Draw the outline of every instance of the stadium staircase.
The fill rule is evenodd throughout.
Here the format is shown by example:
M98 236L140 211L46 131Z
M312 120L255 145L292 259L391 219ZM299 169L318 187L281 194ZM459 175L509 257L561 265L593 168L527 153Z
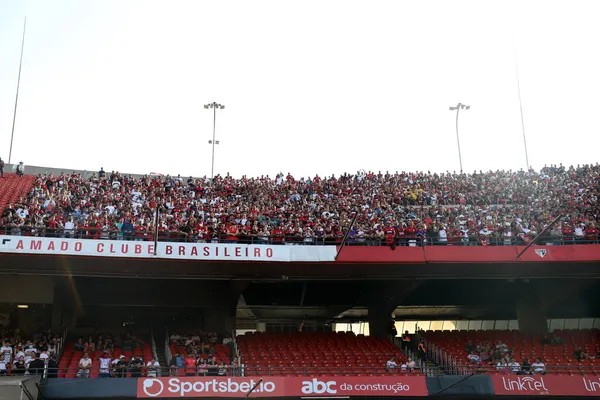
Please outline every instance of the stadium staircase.
M9 203L17 202L21 197L25 196L29 193L36 178L34 175L25 175L21 177L13 173L4 173L4 179L0 178L0 213L4 210Z
M167 338L165 328L163 327L156 327L153 331L153 339L155 343L155 354L160 365L162 368L168 367L168 364L165 352Z
M446 375L446 373L439 364L432 359L428 358L425 360L419 360L417 355L412 345L419 342L420 338L421 337L417 334L413 335L409 335L411 338L411 345L407 347L402 346L402 337L394 337L392 341L396 347L400 349L407 359L410 358L416 361L420 368L426 376L439 376Z

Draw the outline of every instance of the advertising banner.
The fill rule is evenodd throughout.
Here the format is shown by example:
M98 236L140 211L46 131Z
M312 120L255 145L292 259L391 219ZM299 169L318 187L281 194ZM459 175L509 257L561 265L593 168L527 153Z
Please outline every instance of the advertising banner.
M137 392L137 398L186 398L217 397L244 398L256 386L249 397L336 397L359 396L428 396L425 378L416 376L354 377L335 376L314 378L310 377L267 377L258 377L180 377L148 378L138 379Z
M492 376L492 380L495 394L500 395L517 396L538 395L561 396L600 396L600 377L596 376L574 376L552 375L519 376L517 375L506 375L504 376Z
M333 262L336 254L336 246L301 246L279 245L252 245L232 243L184 243L158 242L155 256L154 242L146 241L106 240L31 237L21 236L0 236L0 253L12 253L50 255L137 258L153 258L183 260L249 261L264 262Z

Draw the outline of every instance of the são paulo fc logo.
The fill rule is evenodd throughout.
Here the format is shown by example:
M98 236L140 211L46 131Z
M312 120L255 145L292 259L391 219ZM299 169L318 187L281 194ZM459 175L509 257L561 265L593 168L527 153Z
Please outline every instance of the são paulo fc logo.
M163 383L158 379L150 378L143 380L143 385L142 385L144 393L148 396L151 397L156 397L163 393L164 387Z
M545 249L535 249L535 252L539 257L544 258L547 253L547 250Z

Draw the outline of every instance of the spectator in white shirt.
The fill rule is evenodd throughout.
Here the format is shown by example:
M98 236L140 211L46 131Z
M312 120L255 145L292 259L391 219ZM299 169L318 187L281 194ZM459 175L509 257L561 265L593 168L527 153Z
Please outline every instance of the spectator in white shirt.
M544 363L542 362L541 358L537 358L536 362L534 362L531 366L533 370L534 374L546 374L546 367Z
M386 363L386 370L389 371L390 371L397 368L398 366L396 362L395 361L395 357L391 357Z
M109 354L105 352L99 359L99 375L97 375L101 378L109 378L110 376L110 367L112 359L111 358Z
M473 363L476 364L480 362L480 356L474 351L468 355L468 359Z
M159 376L160 366L159 362L154 358L152 358L146 365L147 372L147 376L150 377L155 377Z
M515 374L518 374L521 370L520 365L517 361L513 359L509 364L510 371Z
M9 342L5 341L4 345L0 350L0 360L2 360L6 362L6 363L10 363L12 359L13 350Z
M64 236L65 238L69 238L73 236L75 227L75 224L72 216L70 216L64 225Z
M447 243L448 239L447 238L447 232L444 226L441 226L438 233L439 242L442 244L443 244Z
M89 378L92 365L92 361L89 357L88 353L84 353L83 357L80 360L78 365L79 369L77 376L81 378Z

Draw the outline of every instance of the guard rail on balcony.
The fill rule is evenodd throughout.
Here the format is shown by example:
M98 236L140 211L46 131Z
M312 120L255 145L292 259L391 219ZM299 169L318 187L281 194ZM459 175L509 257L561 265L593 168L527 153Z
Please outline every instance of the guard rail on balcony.
M305 236L285 235L281 236L243 235L239 234L235 237L225 234L210 235L203 237L178 231L158 232L158 242L218 243L228 243L272 245L340 245L343 239L341 235L331 236ZM126 232L115 230L76 229L71 230L20 226L0 226L0 235L37 237L137 241L155 242L155 233L150 231ZM412 237L396 237L392 243L396 246L421 247L426 246L503 246L525 245L528 243L519 237L512 237L508 238L489 236L481 237L476 235L468 238L457 236L450 236L446 239L420 236ZM600 239L596 237L567 237L544 236L537 239L539 244L556 245L600 244ZM345 243L349 246L388 246L392 244L387 238L364 236L350 236Z
M197 367L191 368L181 367L133 368L129 366L116 367L112 366L107 370L100 371L96 361L89 370L71 367L61 368L50 368L46 365L44 369L37 370L23 369L8 369L6 373L0 374L1 377L40 375L44 378L125 378L158 377L178 376L201 377L254 376L425 376L424 371L416 368L409 370L398 368L389 370L385 368L371 367L275 367L271 366L258 369L247 368L246 375L242 374L242 367ZM542 369L534 367L512 366L506 366L498 367L486 365L473 365L452 366L454 369L452 375L472 375L476 374L501 375L568 375L579 376L600 374L600 366L547 365ZM442 366L442 370L450 370L449 366Z

